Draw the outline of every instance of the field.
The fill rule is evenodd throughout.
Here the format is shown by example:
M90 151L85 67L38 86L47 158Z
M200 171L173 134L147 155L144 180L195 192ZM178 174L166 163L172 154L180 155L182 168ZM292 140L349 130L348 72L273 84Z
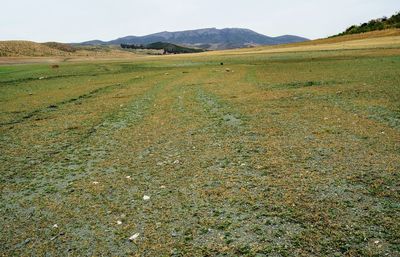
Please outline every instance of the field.
M0 65L0 147L1 151L0 252L2 256L400 256L400 48L399 35L392 36L348 42L260 48L177 56L136 58L117 61L90 61L62 62L57 69L46 63Z

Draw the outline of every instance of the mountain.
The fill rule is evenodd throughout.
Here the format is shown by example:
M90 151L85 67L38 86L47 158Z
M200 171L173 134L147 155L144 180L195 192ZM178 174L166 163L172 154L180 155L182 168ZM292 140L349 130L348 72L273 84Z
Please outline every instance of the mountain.
M181 45L189 47L195 47L212 50L221 49L241 48L256 45L273 45L308 41L308 39L301 37L289 35L274 37L270 37L260 34L248 29L234 28L217 29L215 28L207 28L205 29L192 30L173 32L167 32L167 31L144 36L129 36L120 38L106 42L98 40L89 41L81 43L83 45L114 45L127 44L144 45L156 42L164 42Z

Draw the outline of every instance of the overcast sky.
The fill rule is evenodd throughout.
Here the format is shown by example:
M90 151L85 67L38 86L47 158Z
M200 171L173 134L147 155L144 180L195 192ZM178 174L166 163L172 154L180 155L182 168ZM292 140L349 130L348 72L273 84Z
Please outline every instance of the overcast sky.
M277 36L287 34L297 35L307 37L312 39L324 37L338 33L353 24L358 24L371 19L391 15L400 10L400 0L261 0L166 0L63 0L1 0L0 29L0 40L22 39L42 42L46 41L77 42L95 39L109 40L128 35L143 35L163 31L174 31L213 27L221 28L232 27L247 28L269 36Z

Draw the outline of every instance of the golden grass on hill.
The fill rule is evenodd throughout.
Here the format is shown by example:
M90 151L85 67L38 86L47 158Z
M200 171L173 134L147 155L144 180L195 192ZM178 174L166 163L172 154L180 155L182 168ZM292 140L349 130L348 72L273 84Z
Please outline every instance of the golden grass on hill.
M83 47L75 48L65 44L54 42L43 43L39 43L28 41L0 41L0 57L68 57L113 57L132 57L136 55L133 53L112 48L90 47Z
M46 45L29 41L0 41L0 57L23 56L65 56L69 55L69 53L62 51L58 49L52 48Z
M236 49L224 51L209 52L205 53L211 55L228 54L241 54L264 53L273 53L296 52L316 51L335 50L344 50L372 48L400 48L400 29L393 29L389 30L372 32L362 34L341 36L333 38L323 39L291 44L272 46L263 46L251 48Z

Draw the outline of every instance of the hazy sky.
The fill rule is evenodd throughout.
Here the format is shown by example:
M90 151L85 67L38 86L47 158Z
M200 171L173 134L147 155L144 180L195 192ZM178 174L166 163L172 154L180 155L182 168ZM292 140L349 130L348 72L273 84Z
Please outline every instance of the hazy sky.
M220 28L231 27L249 28L265 35L274 36L289 34L303 36L314 39L328 36L341 32L350 25L359 23L383 16L389 16L400 10L400 0L262 0L170 0L164 1L158 0L40 0L1 0L0 29L0 40L23 39L41 42L45 41L78 42L95 39L109 40L128 35L143 35L163 31L172 31L214 27Z

